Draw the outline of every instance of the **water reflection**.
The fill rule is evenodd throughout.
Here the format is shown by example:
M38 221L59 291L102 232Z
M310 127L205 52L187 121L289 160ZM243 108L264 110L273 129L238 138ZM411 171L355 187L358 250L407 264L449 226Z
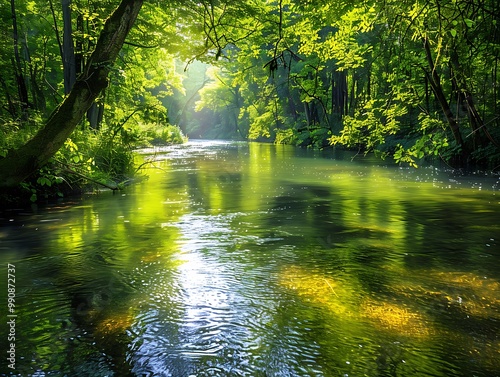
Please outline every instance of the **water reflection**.
M148 171L150 179L115 196L109 193L51 207L5 214L0 231L2 269L15 262L18 276L19 330L17 375L58 376L353 376L500 376L500 295L498 198L495 178L453 177L435 169L412 170L332 159L318 152L262 144L197 142L156 152L156 167ZM0 359L0 373L10 372ZM3 280L0 289L7 291Z

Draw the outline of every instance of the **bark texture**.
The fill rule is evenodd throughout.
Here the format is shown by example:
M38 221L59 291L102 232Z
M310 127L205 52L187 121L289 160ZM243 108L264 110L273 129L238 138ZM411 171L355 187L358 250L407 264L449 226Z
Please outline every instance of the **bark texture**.
M0 160L0 188L11 188L16 186L44 165L59 149L74 130L99 94L108 84L108 74L122 47L126 37L132 27L143 4L143 0L122 0L105 24L98 40L96 47L86 65L84 71L77 79L72 89L65 99L54 111L42 129L29 141L24 145L16 150L10 151L8 155Z
M72 27L71 4L71 0L62 0L63 28L63 60L64 82L65 94L69 93L76 79L76 64L75 59L74 44L72 35L73 31Z

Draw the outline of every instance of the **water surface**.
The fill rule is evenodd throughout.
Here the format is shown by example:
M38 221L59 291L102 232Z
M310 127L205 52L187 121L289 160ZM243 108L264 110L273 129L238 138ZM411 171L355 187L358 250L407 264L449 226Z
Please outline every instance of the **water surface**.
M186 145L147 151L155 163L146 171L150 178L117 194L107 192L32 209L3 212L0 219L1 307L7 308L7 263L16 265L16 370L9 369L6 358L0 359L0 375L25 376L165 376L181 377L226 376L471 376L500 376L500 199L498 177L479 175L459 176L434 168L408 169L364 159L343 159L332 153L255 143L191 142ZM7 325L0 326L2 354L6 354Z

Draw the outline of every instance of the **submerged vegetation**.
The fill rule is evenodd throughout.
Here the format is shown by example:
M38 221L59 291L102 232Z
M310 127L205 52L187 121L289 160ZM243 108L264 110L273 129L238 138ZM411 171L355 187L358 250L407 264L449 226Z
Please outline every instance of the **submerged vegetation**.
M435 324L432 319L427 317L419 306L423 302L459 312L462 316L500 320L498 312L500 302L497 295L499 284L496 280L486 278L467 272L426 271L418 273L412 272L412 276L405 285L405 277L410 272L405 270L397 271L391 270L391 276L398 284L390 284L388 292L380 297L360 297L359 292L364 291L361 287L341 277L338 278L322 275L313 271L303 270L295 266L289 266L280 272L280 284L310 304L319 306L325 313L343 321L360 321L366 326L388 333L419 340L424 340L436 334ZM353 302L353 297L358 297L359 303Z
M67 186L87 178L87 182L119 181L133 170L132 148L145 143L178 143L189 137L260 140L319 148L336 146L392 158L397 162L417 167L423 158L441 158L453 167L476 164L494 171L500 166L500 122L498 84L498 63L500 58L499 7L497 1L381 2L343 1L339 3L282 0L248 1L147 2L130 0L99 2L63 1L60 5L49 1L49 16L46 2L11 0L11 7L1 9L2 42L0 46L0 94L3 104L0 110L0 186L13 188L21 182L28 191L39 196L40 187Z

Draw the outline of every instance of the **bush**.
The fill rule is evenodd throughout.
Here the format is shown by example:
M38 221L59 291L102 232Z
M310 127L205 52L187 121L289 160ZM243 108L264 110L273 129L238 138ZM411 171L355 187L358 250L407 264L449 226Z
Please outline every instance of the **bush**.
M149 124L142 127L146 128L146 135L149 143L153 145L162 145L181 144L187 142L187 137L184 135L179 127L166 123L168 124L162 126L154 125Z
M44 198L61 197L68 194L73 194L102 186L114 189L118 188L121 182L126 181L136 173L134 149L146 145L166 145L183 143L187 141L179 127L168 124L160 126L156 123L136 124L121 124L115 127L103 127L97 130L86 127L76 129L71 136L49 162L34 175L21 184L20 197L11 199L14 201L28 199L34 202ZM9 149L16 148L24 143L32 137L41 125L40 117L32 117L29 122L23 124L12 122L5 122L0 128L0 157L6 154Z

